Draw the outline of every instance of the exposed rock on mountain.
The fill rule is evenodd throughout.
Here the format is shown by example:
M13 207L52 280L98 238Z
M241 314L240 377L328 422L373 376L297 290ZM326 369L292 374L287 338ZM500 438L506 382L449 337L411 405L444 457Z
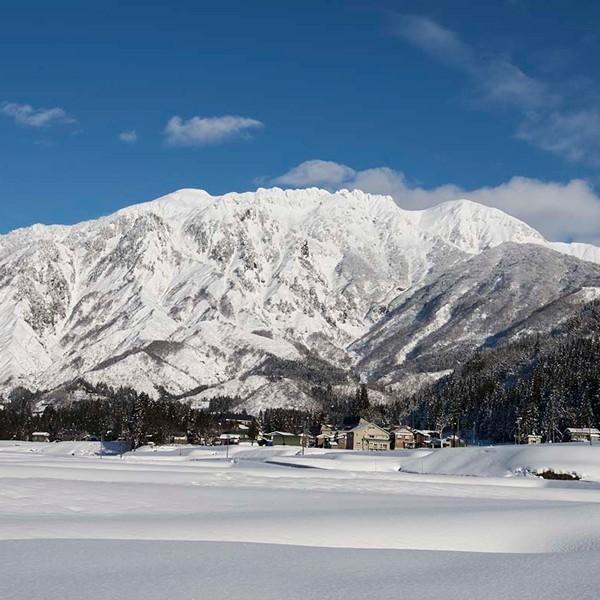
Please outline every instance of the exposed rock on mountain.
M159 384L173 394L201 401L214 393L237 392L253 406L302 404L310 401L306 391L316 382L344 383L352 371L383 383L400 382L409 374L452 368L454 354L488 342L521 323L541 327L562 317L560 307L600 286L599 267L580 258L600 262L600 249L591 246L549 243L531 227L497 210L461 199L419 212L400 209L391 198L347 191L261 189L256 192L214 197L200 190L182 190L152 202L131 207L104 218L71 226L35 226L0 236L0 390L20 385L48 390L78 378L115 385L127 384L152 394Z
M489 249L451 268L432 283L420 288L401 302L362 339L351 347L361 358L358 367L367 371L370 378L381 382L405 381L408 374L440 372L453 368L478 348L496 345L498 341L514 338L520 335L546 331L571 314L589 294L590 290L600 291L600 265L584 262L538 245L507 243Z

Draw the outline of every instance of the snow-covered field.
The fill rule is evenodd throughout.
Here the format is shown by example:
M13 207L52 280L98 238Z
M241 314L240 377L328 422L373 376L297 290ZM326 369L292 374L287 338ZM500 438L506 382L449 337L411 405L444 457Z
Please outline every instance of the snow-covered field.
M133 599L238 597L267 599L410 598L597 598L600 573L600 447L581 444L362 453L309 450L301 457L297 448L232 447L227 460L224 448L170 447L146 448L122 456L98 456L98 443L59 443L0 442L0 599ZM532 474L545 469L579 474L581 481L546 481Z

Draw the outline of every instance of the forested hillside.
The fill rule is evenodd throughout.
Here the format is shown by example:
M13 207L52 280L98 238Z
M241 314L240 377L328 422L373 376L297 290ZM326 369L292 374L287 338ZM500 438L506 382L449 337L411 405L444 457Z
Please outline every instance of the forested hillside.
M600 423L600 301L596 300L580 308L574 316L548 334L530 336L502 346L479 351L450 375L419 391L408 400L412 420L417 426L460 428L465 435L498 441L512 441L519 432L523 435L534 432L544 435L546 440L559 441L562 432L569 426L586 427Z

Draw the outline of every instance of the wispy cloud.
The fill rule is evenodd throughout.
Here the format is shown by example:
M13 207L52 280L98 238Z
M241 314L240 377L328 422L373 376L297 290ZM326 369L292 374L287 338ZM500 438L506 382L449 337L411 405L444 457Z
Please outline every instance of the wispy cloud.
M426 52L435 58L448 64L467 69L471 68L474 58L472 51L459 37L455 32L445 28L430 18L416 15L398 15L395 21L394 32L406 41Z
M517 133L519 138L535 144L545 150L564 156L571 161L584 162L600 165L600 111L590 109L570 112L554 111L540 116L532 115L526 120L522 122Z
M218 143L232 138L249 136L249 132L263 127L263 123L255 119L237 116L226 115L218 117L203 117L195 116L185 121L180 116L173 116L168 122L164 131L166 143L172 146L197 146Z
M524 221L542 232L548 239L558 241L578 241L600 244L600 198L585 180L573 180L567 183L547 182L531 178L515 177L500 185L469 190L450 184L428 189L409 182L403 173L386 167L357 170L345 165L330 161L310 160L293 168L285 174L271 180L272 184L299 187L321 186L330 189L360 189L370 193L391 195L402 208L421 209L430 207L445 201L465 198L498 208Z
M527 74L517 65L500 55L479 51L466 43L454 32L427 17L411 15L397 16L393 31L401 39L426 53L440 63L463 72L475 86L478 100L490 106L497 105L509 108L520 116L516 136L544 150L561 156L572 161L586 162L593 165L600 165L600 111L593 106L579 108L562 93L546 82Z
M67 114L65 110L59 107L49 108L35 108L28 104L20 104L12 102L5 102L0 105L0 115L13 119L16 124L26 127L37 128L44 128L60 124L72 124L78 122L74 118Z
M135 130L128 130L121 132L118 137L119 140L125 143L132 144L134 144L137 140L137 134Z
M430 18L412 15L401 15L397 19L394 31L396 35L412 45L422 50L440 62L464 72L477 84L482 100L516 106L523 108L536 108L545 105L550 101L555 102L545 84L527 75L517 66L500 56L478 52L466 43L454 32L445 28Z

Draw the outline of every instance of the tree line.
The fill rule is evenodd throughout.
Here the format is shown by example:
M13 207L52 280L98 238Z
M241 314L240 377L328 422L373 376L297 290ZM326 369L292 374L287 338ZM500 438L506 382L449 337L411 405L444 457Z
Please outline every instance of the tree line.
M383 423L385 411L372 405L365 385L360 385L353 394L336 394L331 385L324 387L314 387L312 391L316 408L312 410L300 410L288 408L269 408L259 413L256 418L243 411L235 412L241 401L240 397L218 396L211 398L207 407L203 409L193 408L190 402L172 397L163 389L159 388L157 399L129 387L112 388L102 383L95 385L85 382L78 382L92 398L69 401L56 401L43 406L44 394L20 387L13 390L5 400L0 411L0 439L29 440L34 432L47 432L52 441L81 432L105 441L126 440L135 448L149 441L159 444L166 443L174 436L187 436L191 442L208 441L232 429L232 424L241 419L249 421L249 436L254 440L261 430L266 433L276 431L318 434L323 422L339 428L353 425L361 416Z
M187 436L192 441L211 439L228 430L237 419L253 420L245 413L237 414L229 410L240 400L227 397L216 397L211 400L207 409L193 409L190 403L171 399L160 393L158 398L152 398L147 394L128 387L113 389L102 384L95 386L86 383L96 395L96 399L84 399L70 402L49 404L40 410L41 394L22 388L16 388L9 395L0 411L0 438L28 440L35 431L47 432L51 440L60 439L62 435L81 432L109 441L121 439L128 441L134 449L150 440L159 444L167 442L174 436ZM250 426L250 433L258 434L258 428Z

